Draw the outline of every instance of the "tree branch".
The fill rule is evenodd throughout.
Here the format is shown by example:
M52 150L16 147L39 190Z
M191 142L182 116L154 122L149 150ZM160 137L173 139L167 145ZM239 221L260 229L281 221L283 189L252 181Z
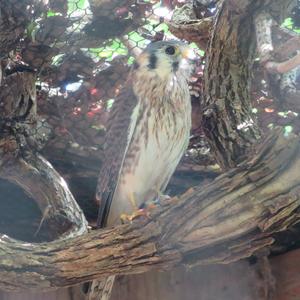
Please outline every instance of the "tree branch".
M273 73L282 73L280 74L286 73L292 70L300 65L300 53L289 59L283 62L278 63L273 61L268 61L265 66L268 72Z
M281 45L277 47L274 51L274 56L280 60L283 60L287 58L294 53L300 49L300 36L294 36L289 39ZM275 31L279 32L279 31L274 29L274 33Z
M0 240L0 288L5 290L46 289L71 285L115 274L128 274L144 272L153 269L165 269L173 267L179 263L192 264L228 263L251 255L260 249L273 243L272 233L284 230L299 221L298 208L300 204L299 192L300 188L300 180L297 174L300 167L300 144L299 137L286 138L278 134L268 137L253 159L220 176L213 182L204 187L200 186L187 192L178 199L173 199L162 204L162 207L151 212L150 218L110 229L97 230L85 235L63 241L59 240L45 244L32 244L19 242L3 235Z
M198 19L195 12L192 4L186 4L179 8L175 9L174 13L173 13L171 21L167 22L170 30L175 36L181 39L184 39L190 42L195 42L198 46L200 48L204 50L206 49L209 38L209 34L213 23L213 18L209 17Z
M66 183L62 177L56 172L49 162L39 155L23 158L19 158L12 160L7 160L0 170L0 177L15 183L24 189L38 205L42 212L42 216L39 228L37 228L36 235L43 225L47 224L48 232L52 239L63 239L81 235L87 232L87 222L80 208L70 192Z
M53 168L50 163L41 156L32 152L33 145L37 148L43 144L43 139L45 134L40 134L38 127L36 100L35 73L31 72L15 72L8 76L3 81L3 86L0 91L0 101L2 108L0 115L0 178L2 178L15 183L30 195L32 199L36 202L43 214L40 225L37 229L37 234L44 222L48 224L49 234L52 239L71 237L85 233L87 230L87 223L83 214L63 179Z

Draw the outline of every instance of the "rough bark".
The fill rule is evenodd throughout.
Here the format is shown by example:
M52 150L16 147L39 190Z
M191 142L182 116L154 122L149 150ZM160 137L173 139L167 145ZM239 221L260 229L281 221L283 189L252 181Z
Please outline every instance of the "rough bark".
M23 34L27 25L29 24L30 20L30 7L31 1L26 0L24 1L12 0L14 1L1 1L0 6L0 29L1 33L0 38L0 57L7 55L7 53L15 48Z
M264 145L253 159L220 176L213 182L204 187L197 187L183 195L180 199L172 199L153 212L148 219L110 229L98 230L82 236L66 240L40 244L21 243L3 235L0 244L0 288L6 290L31 289L48 289L76 284L89 280L114 274L129 274L145 272L151 269L167 269L179 264L198 264L229 263L251 255L260 249L273 243L272 233L284 230L299 221L298 209L300 202L299 196L300 180L297 175L300 165L300 145L298 137L286 138L280 135L270 137L265 141Z
M255 42L255 34L253 28L253 15L245 12L245 6L250 1L240 1L242 13L237 13L231 9L230 3L224 2L217 15L206 54L206 61L205 80L203 105L203 126L213 152L217 161L223 169L228 169L235 166L245 159L251 148L251 145L259 139L260 133L251 111L251 106L249 89L250 85L249 80L256 47Z
M169 22L167 22L171 32L177 37L181 39L184 39L190 42L195 42L199 48L205 50L209 39L209 34L212 27L213 22L213 18L209 17L198 19L196 15L195 9L191 3L189 3L175 10L172 16L172 20Z
M260 299L262 286L262 282L256 276L256 266L250 264L245 260L227 265L212 265L195 267L191 269L177 268L169 272L150 272L141 276L140 274L136 275L122 276L117 279L113 291L111 300L151 300L155 299L174 300L197 300L201 299L210 300L228 299L233 300L255 300ZM275 296L271 300L295 300L299 294L300 290L299 270L300 266L300 250L295 250L270 259L273 273L278 283ZM46 294L42 292L12 293L0 292L0 299L5 300L38 300L42 299L49 300L74 300L81 293L75 293L68 288L50 292Z
M273 46L271 42L271 24L277 21L279 25L295 4L295 0L283 1L266 1L262 3L247 0L239 1L230 0L223 3L218 12L211 35L207 51L206 62L203 107L203 126L216 159L223 169L228 169L237 165L246 158L249 152L251 153L251 146L259 140L260 134L255 117L253 116L250 95L249 91L252 65L257 49L262 61L267 61L273 50ZM256 34L254 25L256 21Z
M0 240L0 288L8 290L39 289L49 289L76 284L90 280L115 274L128 274L144 272L149 270L170 268L179 264L197 264L228 263L254 254L260 249L273 243L273 233L281 231L299 221L298 209L300 202L298 198L300 181L297 174L300 165L299 138L293 137L286 139L282 136L273 136L266 140L263 148L256 154L251 146L261 136L252 117L248 86L255 45L253 36L252 15L246 9L250 1L240 1L239 6L232 10L236 1L230 0L222 7L217 18L208 51L204 109L204 122L211 145L219 163L224 169L234 167L246 158L248 154L254 154L252 159L218 178L212 183L204 187L197 187L181 197L167 202L159 209L151 212L150 219L119 227L90 233L73 239L59 240L45 244L33 244L20 242L3 235ZM41 209L47 212L47 207L57 207L52 211L57 213L59 222L72 221L79 226L79 234L86 231L85 221L72 196L59 176L47 166L47 162L37 155L34 162L30 152L25 149L22 142L29 143L23 133L33 132L18 120L18 127L9 125L5 119L4 128L14 129L1 140L1 150L17 154L17 159L9 158L2 177L18 183L40 204ZM6 95L2 97L8 104L16 102L21 114L25 108L26 117L30 116L33 106L29 87L29 97L26 89L20 91L23 101L13 93L12 102L8 101ZM28 75L15 75L16 79L25 80ZM69 200L74 207L69 209ZM71 220L74 211L76 220ZM60 212L65 215L61 219ZM63 227L62 232L69 229ZM55 217L55 213L49 213Z
M36 78L34 72L23 71L25 72L14 72L4 78L0 91L0 102L2 109L0 113L0 129L1 133L0 138L0 177L16 184L29 194L39 207L42 213L40 224L36 232L37 235L43 225L47 224L49 239L68 237L74 236L87 232L87 223L83 214L67 186L64 180L53 168L50 163L41 156L35 153L33 149L41 149L47 138L47 131L41 126L40 121L37 115L36 92L35 82Z
M49 162L39 155L33 155L26 158L18 158L6 161L0 171L0 178L13 182L20 186L38 205L42 213L42 215L39 226L36 229L37 236L42 227L46 227L48 234L48 239L66 238L84 234L87 230L87 222L80 208L69 190L67 185L63 178L55 171Z

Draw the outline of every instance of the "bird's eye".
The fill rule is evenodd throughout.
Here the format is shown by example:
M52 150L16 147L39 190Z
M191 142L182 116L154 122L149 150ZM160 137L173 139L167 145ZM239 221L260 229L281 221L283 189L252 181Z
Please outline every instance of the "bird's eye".
M165 49L165 53L169 55L174 55L176 51L176 50L174 46L169 46Z

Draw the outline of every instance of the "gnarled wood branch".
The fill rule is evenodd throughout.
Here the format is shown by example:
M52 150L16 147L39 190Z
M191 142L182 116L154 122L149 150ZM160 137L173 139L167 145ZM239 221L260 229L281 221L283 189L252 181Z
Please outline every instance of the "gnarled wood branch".
M68 238L84 234L87 230L87 222L80 208L70 192L66 183L62 177L56 172L49 162L39 155L35 155L27 158L19 158L6 161L0 171L0 178L13 182L23 188L38 205L43 215L41 219L39 228L37 228L37 234L43 223L47 224L49 235L53 238Z
M209 17L198 19L195 12L192 4L186 4L181 7L176 9L173 14L171 21L167 22L171 32L177 37L181 39L184 39L190 42L195 42L198 46L200 48L204 50L206 49L209 37L209 34L213 24L213 18Z
M299 195L300 181L298 174L300 166L300 138L294 136L286 138L280 134L268 137L253 159L220 176L213 182L205 186L196 187L178 199L174 199L162 204L162 207L152 212L150 218L114 228L94 231L85 235L63 241L59 240L45 244L22 243L3 235L0 240L0 288L6 290L37 289L48 289L76 284L89 280L114 274L128 274L144 272L153 269L168 269L180 263L191 264L229 263L251 255L260 249L274 242L272 234L283 230L299 221L299 213L300 199Z
M64 180L53 168L50 163L41 156L32 152L31 147L33 143L37 147L43 143L43 136L37 127L38 122L36 104L36 98L35 75L33 72L15 72L5 77L3 81L3 85L0 90L0 102L2 109L0 115L0 178L5 179L14 183L21 187L38 205L43 215L41 219L40 225L37 229L37 234L45 220L48 226L49 236L53 239L71 237L85 233L87 230L87 223L82 212L68 188Z

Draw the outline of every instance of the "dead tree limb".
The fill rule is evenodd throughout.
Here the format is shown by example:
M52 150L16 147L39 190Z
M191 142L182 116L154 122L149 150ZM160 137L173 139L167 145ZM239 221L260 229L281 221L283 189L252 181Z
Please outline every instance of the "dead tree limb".
M63 241L59 240L45 244L22 243L3 235L0 240L0 288L5 290L46 289L67 286L114 274L128 274L145 272L151 269L166 269L182 263L191 264L227 263L248 257L260 249L274 242L272 234L283 230L299 221L299 210L300 200L299 196L300 182L298 174L300 166L300 144L299 137L293 136L288 139L277 133L266 140L253 159L220 176L213 182L205 186L196 187L178 199L173 199L163 204L162 207L152 212L150 218L114 228L94 231L85 235Z
M37 235L40 227L46 224L49 234L52 239L59 239L68 238L83 234L87 232L87 222L80 208L69 190L67 185L63 178L56 172L49 162L39 155L36 155L29 158L19 158L6 161L2 167L0 173L0 178L2 178L15 183L28 193L33 200L37 203L42 213L40 225L36 232Z
M37 229L37 234L42 224L46 223L49 230L50 239L72 237L87 232L87 223L83 214L63 179L54 169L48 161L41 156L32 152L32 145L38 147L42 145L43 139L37 127L38 121L37 114L35 78L34 72L15 72L5 77L0 90L0 102L2 109L0 113L0 177L16 184L29 194L39 207L42 213L40 225Z

